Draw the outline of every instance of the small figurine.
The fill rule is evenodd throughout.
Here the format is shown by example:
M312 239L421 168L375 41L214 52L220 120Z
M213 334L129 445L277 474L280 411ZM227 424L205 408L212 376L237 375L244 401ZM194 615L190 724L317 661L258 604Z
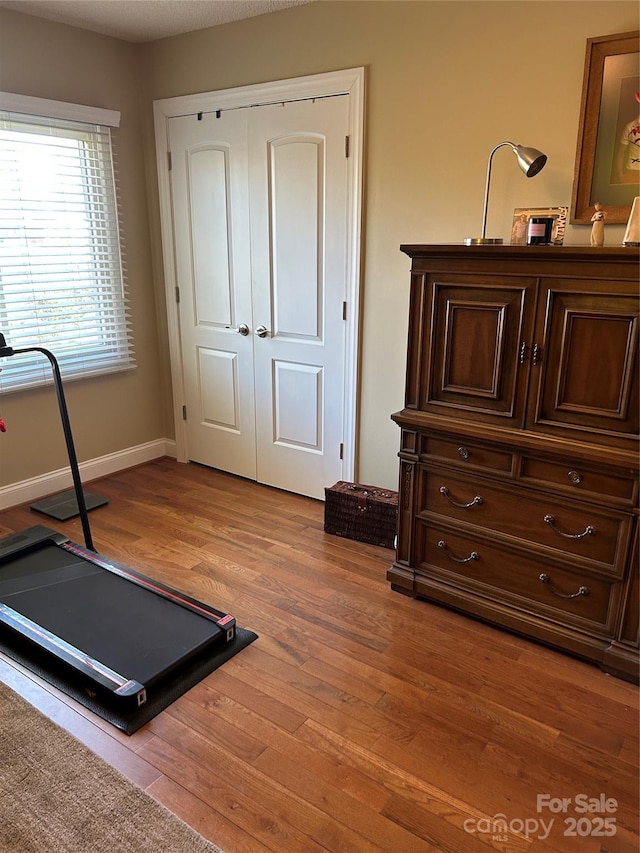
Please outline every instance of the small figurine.
M603 209L603 206L599 201L594 204L595 211L591 219L592 225L591 238L590 242L592 246L604 246L604 226L607 214Z

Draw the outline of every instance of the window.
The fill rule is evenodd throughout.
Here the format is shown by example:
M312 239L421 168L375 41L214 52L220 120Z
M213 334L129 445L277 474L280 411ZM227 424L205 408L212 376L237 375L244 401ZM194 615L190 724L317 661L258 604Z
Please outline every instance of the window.
M69 379L123 370L134 366L123 273L110 132L119 113L0 93L0 330L14 349L39 345L54 352L64 378ZM50 367L41 355L26 354L2 361L0 390L25 388L51 381Z

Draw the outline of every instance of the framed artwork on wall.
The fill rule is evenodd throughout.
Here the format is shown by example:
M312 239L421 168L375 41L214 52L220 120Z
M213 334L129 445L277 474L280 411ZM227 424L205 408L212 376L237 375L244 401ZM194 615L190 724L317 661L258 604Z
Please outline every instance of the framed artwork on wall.
M638 31L589 39L587 45L570 221L575 224L590 224L596 202L601 204L608 223L627 223L633 199L640 194L640 35Z

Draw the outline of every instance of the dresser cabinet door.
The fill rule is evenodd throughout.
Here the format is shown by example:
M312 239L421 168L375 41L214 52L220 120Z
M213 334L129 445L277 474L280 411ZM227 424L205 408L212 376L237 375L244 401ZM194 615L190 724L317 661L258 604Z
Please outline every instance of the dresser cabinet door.
M599 443L628 446L638 434L639 412L638 389L638 299L629 282L608 282L606 293L602 293L602 283L589 281L542 281L539 297L538 320L535 332L539 373L533 375L537 382L537 399L529 406L528 427L537 431L562 431L575 435L578 430L585 437L596 437Z
M424 308L426 315L424 328L430 330L424 339L425 354L422 373L423 393L422 410L445 415L464 415L465 419L489 422L499 419L507 425L518 427L523 426L530 340L534 316L535 280L503 276L453 276L445 274L433 279Z

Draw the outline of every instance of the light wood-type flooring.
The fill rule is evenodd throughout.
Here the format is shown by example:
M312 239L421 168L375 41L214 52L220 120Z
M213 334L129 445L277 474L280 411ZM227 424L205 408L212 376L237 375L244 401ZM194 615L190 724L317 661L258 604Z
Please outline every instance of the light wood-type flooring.
M163 459L93 482L89 488L111 502L90 514L96 551L234 615L239 625L256 631L260 638L129 738L5 658L0 659L0 678L228 853L290 853L384 851L391 853L511 853L631 853L638 850L638 689L605 674L593 666L446 609L392 592L384 576L394 552L323 533L324 504L194 465ZM0 536L43 522L83 544L79 520L59 523L21 507L0 512Z

